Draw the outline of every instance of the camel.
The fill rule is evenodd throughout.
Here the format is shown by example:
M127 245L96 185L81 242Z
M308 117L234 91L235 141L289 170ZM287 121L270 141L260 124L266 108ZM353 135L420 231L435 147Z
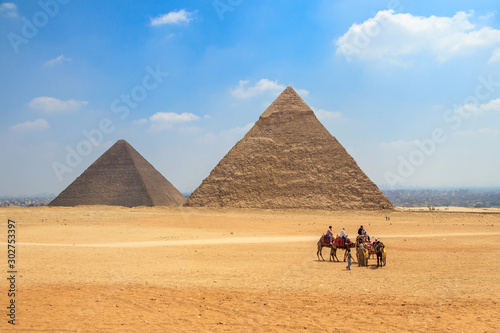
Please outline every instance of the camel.
M331 256L337 259L337 261L341 261L337 258L336 253L337 248L340 249L344 249L344 257L343 261L346 262L347 255L347 251L349 248L353 248L355 247L355 243L351 243L353 242L349 243L348 244L341 247L337 247L333 246L332 247L330 255Z
M324 234L319 240L317 244L317 254L318 260L320 260L320 256L323 261L325 260L322 255L322 251L323 247L327 247L330 248L333 246L330 244L323 243ZM329 260L331 260L331 254L330 252L330 256Z
M383 243L379 242L380 243L375 244L374 249L375 247L375 251L377 258L377 269L380 265L381 268L383 265L383 257L384 249L385 247Z
M322 251L323 247L326 247L331 248L329 259L329 261L340 261L336 255L337 248L338 249L345 249L344 256L344 262L346 261L347 253L347 249L350 248L354 248L355 244L351 242L347 246L345 245L341 247L339 246L333 245L337 242L335 241L334 240L334 244L329 244L323 243L323 239L323 235L319 240L317 244L317 256L319 261L320 259L320 255L323 261L325 260L324 259L322 255ZM337 239L339 238L341 237L337 237Z

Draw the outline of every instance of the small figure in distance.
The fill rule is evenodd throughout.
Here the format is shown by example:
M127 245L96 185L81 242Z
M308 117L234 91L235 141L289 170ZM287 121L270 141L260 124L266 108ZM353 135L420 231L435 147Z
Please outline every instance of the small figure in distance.
M347 259L348 265L346 268L347 270L351 270L350 265L351 267L352 261L352 255L350 249L348 249L346 255L347 255Z
M333 238L332 240L333 235L332 230L332 226L329 226L328 230L327 230L326 234L329 238L330 242L331 245L333 242Z

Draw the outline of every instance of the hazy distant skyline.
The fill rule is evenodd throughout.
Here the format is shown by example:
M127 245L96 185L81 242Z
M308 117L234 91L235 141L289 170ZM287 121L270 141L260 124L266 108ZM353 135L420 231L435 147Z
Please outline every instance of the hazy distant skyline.
M58 193L65 188L118 139L125 139L183 193L193 191L227 152L247 131L285 87L291 85L317 114L318 118L355 159L366 174L380 187L469 187L500 186L500 22L497 1L243 1L108 1L43 0L0 2L0 113L0 196Z

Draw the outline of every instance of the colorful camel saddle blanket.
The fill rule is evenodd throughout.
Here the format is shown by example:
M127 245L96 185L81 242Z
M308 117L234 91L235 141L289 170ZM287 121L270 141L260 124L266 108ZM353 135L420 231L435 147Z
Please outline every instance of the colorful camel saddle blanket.
M323 235L322 242L324 245L328 245L330 244L330 240L328 236L327 235Z
M337 247L342 247L346 246L346 245L343 238L339 236L334 239L333 244ZM347 239L347 244L351 244L352 243L350 239L348 237Z
M333 239L333 245L335 245L337 247L344 247L345 245L344 239L342 237L338 237ZM323 235L322 242L324 245L328 245L330 244L330 240L328 236L327 235ZM351 242L351 241L348 237L347 239L347 243L350 244Z

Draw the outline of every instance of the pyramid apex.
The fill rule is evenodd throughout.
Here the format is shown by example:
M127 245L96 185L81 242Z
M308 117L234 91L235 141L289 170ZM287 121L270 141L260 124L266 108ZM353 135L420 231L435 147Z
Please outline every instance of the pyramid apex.
M295 90L292 86L288 86L282 91L282 95L284 93L297 95L297 96L301 97L300 96Z
M293 88L292 86L287 86L283 91L275 100L261 115L261 117L268 117L274 114L295 113L305 113L314 114L310 107L308 106L300 96Z
M114 149L119 149L121 147L128 147L134 149L130 143L124 139L119 139L121 140L118 140L112 145L110 149L114 147Z

